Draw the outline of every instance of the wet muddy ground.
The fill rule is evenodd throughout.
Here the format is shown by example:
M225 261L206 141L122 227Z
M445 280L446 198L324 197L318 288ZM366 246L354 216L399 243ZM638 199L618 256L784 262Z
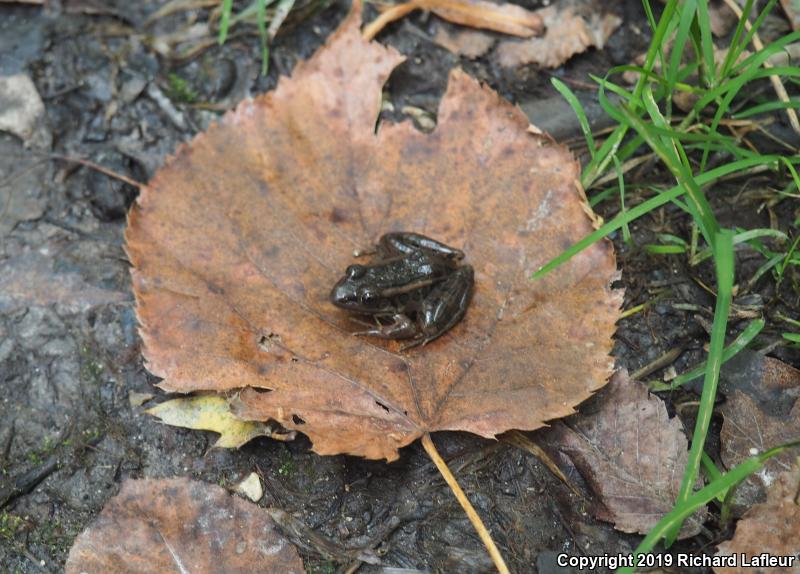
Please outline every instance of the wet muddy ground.
M226 45L183 57L167 42L168 34L187 20L186 12L148 22L159 3L65 1L46 7L0 3L0 75L28 73L44 103L51 144L28 150L13 136L0 134L0 181L12 178L25 197L0 219L0 261L30 282L30 288L0 295L0 572L60 572L74 538L96 515L125 478L186 476L229 487L254 470L264 478L266 493L261 505L279 507L338 546L324 556L312 543L301 550L309 572L347 572L353 548L377 548L385 565L431 572L491 572L489 558L456 501L418 443L407 448L398 462L387 464L343 456L321 457L312 453L305 438L288 444L259 438L238 451L209 449L215 435L165 426L142 412L140 393L157 393L142 362L123 238L126 211L137 189L79 164L41 155L49 153L85 159L137 180L146 182L169 154L239 100L274 87L276 79L314 51L345 14L347 6L335 3L283 30L272 45L269 75L261 77L257 35L233 36ZM567 572L555 566L555 555L630 552L640 538L619 533L588 515L585 506L533 456L506 444L458 433L442 433L433 438L493 533L514 572ZM551 75L577 85L612 66L629 63L648 44L643 10L636 0L597 8L614 10L624 21L604 51L592 51L551 72L531 66L501 71L487 60L463 61L429 40L439 20L418 13L392 26L378 38L409 57L388 82L387 94L396 111L410 105L434 113L450 68L460 65L521 106L532 119L565 139L579 140L577 124L550 84ZM702 359L709 314L675 309L675 301L713 310L713 299L692 277L713 284L711 265L688 268L681 257L650 256L639 247L662 231L688 237L688 219L677 209L666 208L632 226L634 247L615 237L628 308L659 296L658 303L620 323L615 352L619 363L634 371L672 349L682 349L673 366L679 373ZM739 181L715 196L723 224L763 225L768 215L750 210ZM705 532L682 544L687 548L710 549L720 536L712 521ZM787 307L765 284L753 290L762 303L772 301L766 316ZM780 338L780 328L770 320L756 346L763 347ZM797 367L797 353L778 347L772 353ZM668 398L669 409L696 396L685 391ZM603 215L614 215L615 201L598 206ZM781 207L776 216L785 224L793 213ZM380 572L382 567L363 565L360 572ZM203 20L208 12L197 10L188 14ZM742 269L758 264L744 259ZM769 185L765 178L749 185ZM731 335L742 325L734 320Z

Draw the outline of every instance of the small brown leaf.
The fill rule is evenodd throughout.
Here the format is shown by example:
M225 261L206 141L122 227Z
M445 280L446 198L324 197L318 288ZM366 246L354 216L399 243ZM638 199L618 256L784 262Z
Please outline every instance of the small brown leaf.
M507 40L501 43L497 48L494 55L502 67L513 67L534 63L547 68L555 68L562 65L573 56L583 52L592 47L602 49L608 39L621 23L621 19L613 14L601 15L594 13L584 17L571 7L558 9L552 6L539 11L545 21L546 31L542 37L525 39L521 41Z
M458 30L451 32L443 26L439 26L434 37L434 42L444 48L457 55L463 56L470 59L475 59L485 54L492 47L495 42L495 38L491 35L478 30Z
M728 393L727 399L720 409L724 418L721 433L721 459L729 469L752 456L784 443L797 439L800 434L800 402L797 398L800 387L800 371L774 358L744 351L723 367L722 389ZM738 506L747 507L765 500L767 488L777 479L778 475L788 470L794 462L794 452L784 452L769 459L760 472L751 475L740 484L735 493L735 501Z
M540 281L529 278L544 263L593 229L578 181L579 167L567 149L527 132L528 122L522 112L459 70L452 72L433 133L421 133L409 123L376 125L383 83L402 57L392 49L361 39L358 14L349 18L314 57L298 65L291 79L282 78L274 91L245 103L177 153L140 195L130 215L127 242L148 369L165 379L160 387L179 392L240 389L238 414L250 420L273 420L309 436L319 454L345 453L394 460L400 447L433 430L463 430L490 437L512 428L533 429L574 411L573 407L604 385L613 367L609 354L622 294L609 286L618 275L610 242L598 242ZM351 336L362 328L329 302L330 289L353 260L352 250L369 248L388 231L415 231L464 250L475 271L476 289L465 319L434 342L402 352L402 342Z
M298 553L280 534L266 511L235 496L230 495L220 487L184 478L156 480L125 480L120 493L109 501L96 519L75 541L66 563L66 574L90 573L119 574L151 574L189 572L193 574L239 573L246 574L300 573L305 571Z
M606 388L583 406L580 413L556 424L540 434L549 449L565 453L603 505L595 511L596 517L613 523L618 530L646 534L673 506L680 488L683 472L688 458L687 441L678 418L669 419L664 402L649 393L644 385L632 381L625 370L616 373ZM702 524L703 514L696 514L684 524L680 537L685 538L698 533Z
M781 473L767 491L767 499L765 503L753 506L738 523L733 539L719 545L717 556L735 556L737 567L718 567L713 570L718 574L776 574L800 572L800 506L798 500L800 489L800 476L796 466L788 471ZM763 560L771 558L784 560L771 566ZM749 566L742 565L745 560Z

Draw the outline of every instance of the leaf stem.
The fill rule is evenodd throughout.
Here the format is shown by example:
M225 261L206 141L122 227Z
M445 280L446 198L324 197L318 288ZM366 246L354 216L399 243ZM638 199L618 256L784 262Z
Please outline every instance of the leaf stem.
M472 524L488 551L497 569L500 574L511 574L503 558L485 526L458 483L445 462L439 454L429 434L427 433L422 436L421 440L423 447L434 463L467 515Z

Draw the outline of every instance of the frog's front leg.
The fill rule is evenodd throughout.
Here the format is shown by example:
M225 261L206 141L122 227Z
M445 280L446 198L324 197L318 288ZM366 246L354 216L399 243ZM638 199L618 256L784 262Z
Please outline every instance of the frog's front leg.
M417 334L417 325L406 315L402 313L395 313L392 317L392 323L385 325L381 325L377 327L363 331L352 333L361 337L366 335L389 339L401 339L413 337Z
M426 344L440 336L455 325L464 315L468 306L474 283L474 271L471 265L464 265L453 272L447 279L436 285L422 302L417 320L419 335L419 339L405 348Z
M420 234L408 232L395 232L385 234L381 237L378 246L378 253L383 258L387 258L399 255L406 255L420 251L424 251L435 254L447 259L458 261L464 258L464 254L461 250L453 248L445 244Z

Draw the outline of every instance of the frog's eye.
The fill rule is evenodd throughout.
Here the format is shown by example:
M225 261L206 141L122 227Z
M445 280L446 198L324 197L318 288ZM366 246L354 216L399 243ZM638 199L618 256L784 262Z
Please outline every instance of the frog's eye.
M366 271L365 267L362 265L355 264L349 266L346 270L346 274L349 279L357 279L363 277Z
M359 289L358 295L361 305L366 306L372 306L378 301L379 297L378 293L370 289L366 288Z

